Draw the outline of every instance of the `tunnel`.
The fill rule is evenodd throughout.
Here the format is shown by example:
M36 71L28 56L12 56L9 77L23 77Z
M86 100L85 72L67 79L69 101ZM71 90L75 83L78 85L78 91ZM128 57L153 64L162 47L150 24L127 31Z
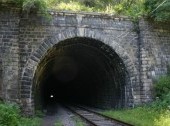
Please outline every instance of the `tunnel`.
M122 60L114 50L109 46L98 40L82 37L77 37L73 38L67 39L60 42L47 51L47 53L40 62L35 73L34 80L34 86L33 90L35 102L35 107L38 109L46 109L50 105L54 105L58 103L71 104L79 104L93 107L106 109L107 108L123 108L126 104L126 90L125 88L127 84L127 72L124 64Z

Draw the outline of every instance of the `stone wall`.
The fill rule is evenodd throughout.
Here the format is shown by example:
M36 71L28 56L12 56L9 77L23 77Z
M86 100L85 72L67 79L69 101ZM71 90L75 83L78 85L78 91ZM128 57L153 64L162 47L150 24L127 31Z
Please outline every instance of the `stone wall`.
M128 99L129 103L134 104L133 101L136 104L140 103L140 89L138 73L137 66L138 68L138 57L137 59L138 51L138 38L137 34L134 30L134 24L127 18L116 18L105 15L101 15L69 13L59 13L59 12L52 15L52 19L48 20L41 17L42 16L29 15L29 18L21 18L20 23L20 32L19 36L20 40L19 42L20 52L20 66L21 72L20 70L21 88L21 95L22 103L29 106L28 108L31 109L33 100L32 90L30 90L32 87L32 80L34 76L34 73L38 65L41 60L46 54L47 50L48 50L53 46L59 42L73 37L86 37L96 39L101 41L107 45L112 47L112 48L122 59L127 68L129 75L129 83L127 86L127 94L131 94L133 89L133 95L135 96L135 100L131 99L131 101ZM108 48L103 48L104 52Z
M165 24L153 24L146 20L142 19L139 22L139 32L137 32L133 22L128 17L121 17L117 18L107 15L83 13L79 14L80 13L51 12L52 18L48 19L41 16L29 15L22 15L19 9L11 9L7 8L0 11L0 95L4 100L21 102L21 98L24 99L26 104L29 103L32 108L32 85L35 72L38 65L41 59L53 45L62 40L72 37L87 37L100 40L114 49L114 50L122 59L126 67L129 74L130 83L131 87L126 88L131 88L131 92L133 95L133 100L136 104L149 101L152 99L152 83L154 79L167 73L167 65L170 64L170 34L169 23Z
M141 88L142 92L141 96L143 97L147 96L147 98L142 100L145 102L146 100L151 98L148 96L152 96L152 91L153 83L152 85L153 80L158 79L161 75L165 75L167 73L167 69L170 64L170 22L164 23L153 23L153 21L148 21L145 19L141 19L139 23L140 28L141 44Z
M18 44L19 29L20 13L20 9L4 8L4 10L1 10L0 13L0 53L1 51L0 58L0 84L1 88L0 93L4 100L18 102L19 100L19 82L18 78L19 64L19 51Z

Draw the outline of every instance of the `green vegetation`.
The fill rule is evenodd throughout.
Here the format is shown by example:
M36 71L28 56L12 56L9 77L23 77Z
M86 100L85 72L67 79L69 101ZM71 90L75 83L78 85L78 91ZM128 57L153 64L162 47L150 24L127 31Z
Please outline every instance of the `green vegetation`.
M155 96L156 98L154 102L150 104L134 108L135 109L128 109L113 111L115 110L105 111L104 114L125 121L138 126L170 126L170 75L166 75L168 76L159 77L161 78L156 82L154 87L155 91Z
M146 0L145 4L145 8L147 15L151 17L152 18L153 18L158 21L170 21L170 0Z
M45 0L3 0L0 2L0 6L2 4L12 4L12 6L14 6L22 8L22 10L28 13L30 13L31 10L38 11L45 13L47 10L47 2L46 4Z
M76 126L85 126L84 122L78 117L76 116L74 116L73 119L75 122Z
M53 125L58 126L63 126L62 122L60 120L56 120L58 121Z
M166 96L170 96L170 77L168 74L167 76L163 76L159 78L158 82L154 85L155 90L155 94L157 98L158 97L162 100L164 100L168 97ZM169 100L170 102L170 99Z
M0 126L39 126L40 124L41 119L37 117L31 118L22 117L20 114L20 110L18 106L13 104L6 103L2 103L1 101L0 106Z
M170 19L170 0L115 0L117 1L109 0L2 0L1 3L15 3L17 7L18 6L22 7L24 11L29 12L32 10L44 12L48 9L49 10L75 11L97 12L107 13L109 14L118 15L126 15L135 18L145 15L150 17L156 20L157 21L169 21Z
M140 6L143 2L143 0L138 0L138 2L136 2L132 0L118 0L120 1L107 0L103 1L103 0L70 0L49 0L49 2L47 2L47 6L55 10L64 10L81 11L94 12L98 12L114 14L126 14L130 13L131 7L132 7L139 10L134 10L138 12L135 13L139 13L138 11L142 11L138 8L134 7L135 6L138 5L135 3L141 3Z
M71 11L78 11L95 12L99 12L111 14L116 15L126 15L135 18L145 15L154 19L157 21L169 21L170 19L170 0L114 0L116 1L110 0L1 0L0 4L9 3L14 3L16 7L21 7L24 11L29 12L34 10L35 11L46 12L47 8L48 10Z
M151 107L145 106L141 107L137 107L133 109L118 110L114 111L116 110L105 111L103 114L107 115L111 117L116 118L137 126L170 126L170 111L168 110L157 110Z
M36 110L35 113L36 117L42 118L46 115L40 110Z

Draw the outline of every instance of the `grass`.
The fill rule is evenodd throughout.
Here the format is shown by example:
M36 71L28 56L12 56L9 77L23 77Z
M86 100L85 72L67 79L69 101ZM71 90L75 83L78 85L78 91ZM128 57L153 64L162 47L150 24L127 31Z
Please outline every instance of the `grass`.
M28 13L32 11L34 12L37 11L43 12L43 13L46 17L48 14L47 10L62 11L85 12L96 12L105 14L118 15L123 15L128 16L134 19L137 19L138 17L143 15L145 11L144 10L144 4L145 0L139 0L131 2L130 2L127 0L114 1L110 0L104 0L106 1L100 0L2 0L4 1L0 1L0 6L2 2L3 3L7 3L13 1L11 2L15 3L17 7L19 5L24 11Z
M86 11L90 12L93 11L93 8L86 7L86 6L79 3L80 2L72 1L68 1L70 2L65 2L55 3L53 6L52 3L48 3L48 7L51 9L56 10L65 10L70 11L68 10L75 11Z
M152 103L138 107L131 109L113 110L111 110L103 112L103 114L104 114L117 119L130 123L136 126L170 126L170 69L168 69L168 75L160 77L158 80L155 80L154 88L154 92L156 99Z
M54 125L55 126L63 126L62 121L59 120L58 119Z
M111 110L103 112L103 114L107 115L114 118L121 120L134 125L137 126L170 126L170 111L168 110L157 110L153 108L145 106L141 107L137 107L133 109L129 109L117 110Z
M121 3L114 1L107 2L105 1L99 0L89 1L91 0L86 0L86 3L85 0L53 0L45 0L47 5L47 8L55 10L66 11L74 11L78 12L82 11L89 12L97 12L109 14L126 14L130 15L128 14L132 12L129 12L130 7L128 10L126 7L127 2L123 1ZM142 12L140 11L144 8L141 8L141 4L142 6L144 2L144 0L138 0L137 3L138 3L137 5L135 1L133 6L135 6L140 5L137 8L139 9L134 11L136 12L134 13Z
M40 126L40 123L42 119L37 117L31 118L26 118L22 117L20 120L20 125L18 126Z
M73 119L75 123L76 126L85 126L84 122L78 117L74 116Z
M161 4L163 0L0 0L0 9L1 7L2 9L1 4L7 3L11 3L15 5L17 7L21 7L24 11L28 13L32 11L34 12L39 11L46 15L47 14L47 10L52 10L71 11L75 11L96 12L115 15L123 15L128 16L137 21L138 17L144 16L144 15L154 19L157 21L168 21L168 23L170 18L169 11L170 1L168 0L163 4Z

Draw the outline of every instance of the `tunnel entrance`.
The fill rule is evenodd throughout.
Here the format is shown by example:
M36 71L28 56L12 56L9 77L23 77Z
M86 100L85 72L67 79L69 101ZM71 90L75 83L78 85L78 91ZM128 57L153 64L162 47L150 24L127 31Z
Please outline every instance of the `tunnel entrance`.
M126 96L127 74L125 66L121 59L115 52L112 48L101 42L97 40L86 38L77 37L62 41L55 45L55 46L48 50L47 55L43 58L39 64L35 73L34 80L34 86L33 90L35 99L35 107L38 109L46 109L50 105L54 105L61 102L64 103L82 104L83 105L101 108L118 108L126 106Z

